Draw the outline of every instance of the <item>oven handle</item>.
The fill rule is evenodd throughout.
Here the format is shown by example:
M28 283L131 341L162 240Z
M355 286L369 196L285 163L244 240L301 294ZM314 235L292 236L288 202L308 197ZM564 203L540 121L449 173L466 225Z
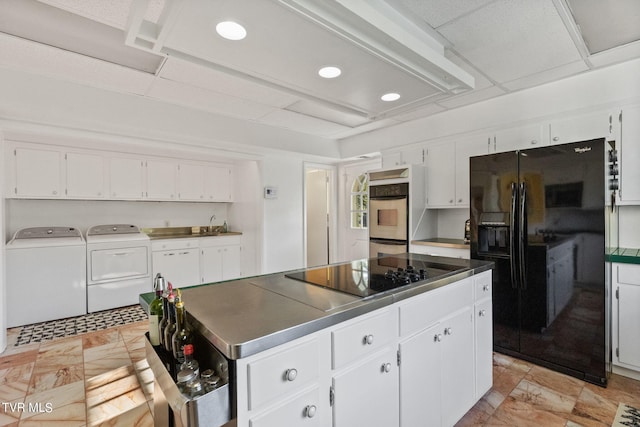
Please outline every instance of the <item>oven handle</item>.
M395 200L400 200L407 199L407 196L405 195L401 195L399 196L376 196L370 197L370 200L372 201L376 201Z
M370 239L370 243L374 243L386 245L393 245L402 246L407 245L407 241L390 240Z

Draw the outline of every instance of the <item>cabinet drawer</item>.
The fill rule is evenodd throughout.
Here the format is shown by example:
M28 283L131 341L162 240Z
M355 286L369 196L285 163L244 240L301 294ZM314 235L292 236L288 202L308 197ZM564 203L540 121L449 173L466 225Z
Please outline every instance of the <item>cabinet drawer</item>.
M305 385L317 380L319 368L319 348L317 340L312 340L275 354L248 364L247 369L249 391L248 395L249 409L252 410L269 401L299 389Z
M199 247L199 239L183 239L179 238L177 239L172 239L152 241L152 251L156 251L173 250L182 249L195 248Z
M333 369L337 369L349 363L354 360L360 359L378 350L393 340L397 334L397 318L394 311L386 310L385 311L339 329L332 332L332 365Z
M617 265L618 284L619 283L635 285L640 285L640 265Z
M491 271L487 271L480 274L473 276L473 280L475 293L475 302L483 299L492 297L492 278Z
M241 245L241 236L237 235L233 235L231 236L222 236L204 237L200 238L200 247L211 247L222 246Z
M321 407L320 391L318 387L315 388L284 404L261 414L255 417L250 420L250 427L298 426L307 427L312 427L321 425L322 416L321 411L326 409Z
M432 291L411 299L407 303L400 306L400 336L405 337L418 332L439 320L464 307L471 306L473 302L473 288L470 277L460 281Z

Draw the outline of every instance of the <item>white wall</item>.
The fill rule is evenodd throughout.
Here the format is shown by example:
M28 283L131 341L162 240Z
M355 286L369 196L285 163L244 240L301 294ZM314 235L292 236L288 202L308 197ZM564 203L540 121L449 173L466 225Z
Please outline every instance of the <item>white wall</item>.
M234 202L228 205L228 215L231 219L229 223L230 230L242 231L241 272L243 276L253 276L261 273L262 263L262 253L260 243L262 239L262 224L263 210L261 181L259 166L257 161L242 161L236 163L234 171Z
M470 212L468 208L455 208L451 209L441 209L437 211L437 237L443 238L462 239L464 238L464 229L465 221L469 218Z
M618 209L619 247L626 248L640 248L640 206L620 206Z
M304 267L304 236L303 215L304 203L303 199L304 165L302 160L282 157L271 157L263 160L261 164L262 181L263 185L277 188L277 199L263 199L264 206L262 223L264 228L262 247L263 255L263 273L270 273L300 268Z
M156 202L146 201L93 201L71 200L29 200L7 199L6 204L6 219L5 242L20 228L42 226L72 226L78 228L85 234L87 228L94 225L116 223L127 223L134 224L140 227L174 227L198 225L208 225L211 215L216 214L215 225L222 225L227 216L227 204L223 203ZM229 222L233 230L233 221Z
M7 343L6 327L7 323L6 318L6 299L5 248L5 244L0 244L0 354L5 350ZM4 174L5 173L0 173L0 235L5 235L5 205L4 200L5 193ZM4 165L4 155L5 151L3 135L0 131L0 165ZM4 166L0 170L4 172Z

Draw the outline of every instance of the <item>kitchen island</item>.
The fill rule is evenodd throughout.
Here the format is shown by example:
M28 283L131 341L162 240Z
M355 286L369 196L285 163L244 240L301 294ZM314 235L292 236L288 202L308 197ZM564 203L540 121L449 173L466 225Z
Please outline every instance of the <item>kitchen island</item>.
M221 354L228 363L229 374L230 416L240 426L299 425L303 420L312 425L350 426L360 424L375 426L424 425L452 425L490 388L492 363L491 308L491 262L403 254L342 264L339 270L328 267L256 277L184 289L183 296L191 322L201 337ZM419 265L422 276L414 282L398 287L361 289L365 296L353 295L301 280L299 272L309 281L326 276L332 284L349 282L358 288L361 281L410 264ZM175 397L166 382L160 387L185 424L194 425L185 411L203 412L208 395L197 398L195 404ZM148 344L149 359L157 381L161 373L154 369L154 349ZM142 295L140 304L147 305L149 296Z

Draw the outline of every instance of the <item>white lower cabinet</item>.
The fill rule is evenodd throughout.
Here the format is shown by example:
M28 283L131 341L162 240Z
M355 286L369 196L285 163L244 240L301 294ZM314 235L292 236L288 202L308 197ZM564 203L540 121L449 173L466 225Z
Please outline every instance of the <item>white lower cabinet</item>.
M153 276L161 273L172 285L174 289L184 287L192 286L200 284L200 268L198 239L170 239L168 240L160 240L152 242L152 256Z
M201 257L200 261L201 271L201 283L209 283L237 278L241 276L241 248L239 236L225 236L221 237L209 237L203 238L200 244L201 250Z
M640 326L640 284L640 265L612 263L614 301L612 311L614 328L613 333L614 364L631 372L632 377L640 380L640 339L638 339L638 330ZM629 372L620 372L624 374Z
M332 385L333 389L333 427L376 426L394 427L399 425L398 372L396 349L392 347L386 347L363 361L359 361L333 375Z
M453 426L492 385L491 271L487 271L347 321L255 355L237 361L237 425L245 427L302 426L346 427L361 426L382 427Z
M475 330L474 339L475 386L475 401L479 400L493 386L493 328L492 305L492 277L491 272L484 272L473 277L474 289L474 326Z
M420 425L439 426L452 426L473 406L475 391L474 371L473 322L471 307L467 306L453 315L442 320L437 324L400 343L400 395L401 407L400 420L403 427Z

